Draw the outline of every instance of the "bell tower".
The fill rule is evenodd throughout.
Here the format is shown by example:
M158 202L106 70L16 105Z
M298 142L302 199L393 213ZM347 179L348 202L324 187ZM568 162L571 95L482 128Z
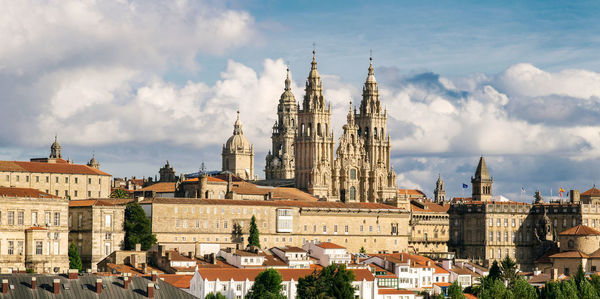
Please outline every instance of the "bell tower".
M474 177L471 178L472 190L472 200L477 201L491 201L492 197L492 191L493 177L490 177L485 161L484 157L481 155Z

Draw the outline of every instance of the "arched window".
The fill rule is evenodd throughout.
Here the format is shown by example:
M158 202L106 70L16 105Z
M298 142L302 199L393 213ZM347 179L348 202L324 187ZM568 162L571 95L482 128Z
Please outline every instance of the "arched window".
M384 129L382 128L379 130L381 131L380 135L380 139L381 137L382 139L385 137L384 133Z
M351 169L350 172L350 179L355 180L357 176L357 174L356 169Z
M355 138L353 134L351 134L351 141L354 145L355 141Z
M307 132L307 136L311 136L312 132L312 123L309 123L308 125Z
M324 136L328 136L328 126L326 122L324 125L324 130L323 134Z
M317 136L321 137L322 135L321 129L321 125L319 122L317 125Z
M574 248L574 241L573 240L569 240L568 243L568 248Z
M350 187L350 197L349 195L350 201L355 201L356 199L356 190L354 186Z
M295 127L295 121L292 117L291 122L291 126L294 127Z
M375 126L374 131L374 137L376 140L378 135L377 134L377 129Z
M301 125L300 132L299 136L300 134L300 136L304 136L305 132L305 126L303 122Z
M361 129L359 126L358 133L359 138L361 135Z
M369 127L366 127L365 130L365 138L368 138L369 136Z

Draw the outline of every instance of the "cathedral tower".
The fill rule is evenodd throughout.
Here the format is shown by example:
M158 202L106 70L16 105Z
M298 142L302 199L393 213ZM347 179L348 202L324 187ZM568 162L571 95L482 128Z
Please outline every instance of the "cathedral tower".
M313 51L313 58L309 75L306 81L305 93L302 105L298 112L298 122L297 135L295 141L295 156L296 160L295 171L295 183L296 187L307 191L314 196L327 198L331 196L331 186L333 158L333 134L330 127L331 119L331 105L327 106L322 93L322 83L317 68L317 64L315 56L315 51Z
M356 121L359 127L358 134L364 141L364 145L371 171L369 175L364 179L368 180L368 201L384 202L397 198L396 176L390 164L390 138L386 128L387 115L387 111L381 107L381 103L379 99L378 85L374 75L374 69L372 63L372 58L370 58L370 64L368 70L368 75L364 84L359 112L356 116Z
M55 141L52 143L51 148L51 153L49 157L49 158L54 159L60 159L62 158L61 151L61 147L59 143L57 141L57 136L55 136Z
M95 158L95 154L93 154L93 156L89 162L88 161L87 166L97 169L99 169L100 165L98 161Z
M442 179L440 174L436 182L436 187L434 191L434 202L441 204L443 204L445 200L445 192L444 183Z
M265 175L267 180L276 179L293 179L295 174L294 141L296 133L298 114L298 108L297 103L291 89L291 81L288 67L284 91L281 96L277 108L277 119L273 127L272 136L272 150L267 154L266 159Z
M234 125L233 135L231 136L223 146L222 153L222 171L228 171L245 180L254 180L254 149L243 133L238 110L236 121Z
M492 190L493 178L489 174L485 161L483 156L481 156L475 174L475 176L471 178L472 188L472 200L477 201L490 201L492 197Z

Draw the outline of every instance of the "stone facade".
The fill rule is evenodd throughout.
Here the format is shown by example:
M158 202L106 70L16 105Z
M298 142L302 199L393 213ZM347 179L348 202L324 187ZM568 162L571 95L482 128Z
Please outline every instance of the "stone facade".
M69 243L76 243L83 265L83 269L89 269L96 270L98 261L99 262L114 251L122 249L124 238L124 218L125 202L119 200L101 199L95 200L70 201L69 206Z
M432 202L428 200L413 200L411 203L411 218L410 222L411 236L409 240L409 247L414 253L421 254L444 253L448 252L448 248L447 244L450 236L449 225L449 216L447 212L450 206L447 202L440 204Z
M169 161L166 161L166 163L163 167L159 169L159 176L160 174L159 182L176 182L177 180L176 174L174 168L170 165Z
M251 217L255 215L260 233L261 246L265 248L288 245L300 247L308 241L326 241L342 245L352 252L358 252L362 246L369 252L399 252L407 250L409 234L409 213L405 210L374 203L351 203L313 202L284 200L266 201L186 199L182 198L169 199L163 198L142 200L141 204L148 216L152 218L152 229L159 242L189 242L238 243L245 248ZM233 234L233 224L239 224L242 228L242 236Z
M254 171L254 148L243 134L242 126L239 115L239 110L238 112L236 121L234 125L234 130L232 135L223 146L222 153L222 171L228 171L246 180L255 180Z
M68 253L68 229L67 225L68 209L68 200L61 198L52 198L7 197L3 196L0 199L0 273L10 273L14 271L23 271L31 269L38 273L64 273L69 267Z

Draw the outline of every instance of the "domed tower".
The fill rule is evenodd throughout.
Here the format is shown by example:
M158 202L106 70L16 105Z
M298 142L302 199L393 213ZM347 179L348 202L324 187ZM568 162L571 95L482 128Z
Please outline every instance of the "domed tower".
M223 146L222 155L222 171L228 171L245 180L254 180L254 148L243 134L241 121L240 120L239 112L238 110L236 121L234 125L233 135L231 136Z
M99 169L100 165L98 161L95 159L95 155L93 155L93 156L89 162L88 162L87 166L97 169Z
M51 153L49 157L49 158L56 159L60 159L62 158L61 151L61 147L59 143L57 141L57 137L55 134L55 141L52 143L51 148Z
M267 154L266 159L265 175L267 180L274 179L293 179L295 167L294 146L294 141L296 132L298 111L297 103L291 89L290 73L288 67L284 91L281 96L277 108L277 120L273 126L272 137L272 150Z
M294 146L295 150L296 163L295 168L295 184L297 188L304 190L315 196L323 198L329 198L332 194L331 182L332 178L333 154L333 148L334 144L333 135L331 128L331 107L324 99L321 79L317 69L317 64L315 56L315 51L313 49L313 58L311 64L311 68L305 86L305 93L302 105L298 112L297 133Z
M443 204L445 200L445 192L444 183L442 179L440 174L436 182L436 187L434 191L434 200L436 203Z

